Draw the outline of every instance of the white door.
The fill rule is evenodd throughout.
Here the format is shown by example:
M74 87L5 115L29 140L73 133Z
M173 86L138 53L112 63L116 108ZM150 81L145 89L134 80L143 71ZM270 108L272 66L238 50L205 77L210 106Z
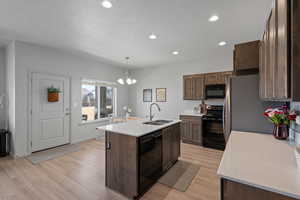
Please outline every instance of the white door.
M66 144L70 142L70 138L69 134L70 128L70 79L62 76L58 76L42 74L38 73L32 73L32 152L41 150L61 145ZM59 94L59 100L56 102L48 102L48 95L47 88L52 86L55 88L59 88L61 92Z

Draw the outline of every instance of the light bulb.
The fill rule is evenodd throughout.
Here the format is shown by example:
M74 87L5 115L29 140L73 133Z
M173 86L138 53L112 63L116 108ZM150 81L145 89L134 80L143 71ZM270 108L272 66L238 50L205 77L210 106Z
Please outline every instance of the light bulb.
M112 3L111 2L107 0L103 0L102 2L102 6L105 8L111 8L112 7Z
M129 78L127 78L126 81L128 85L131 85L132 84L132 80Z
M221 46L225 46L227 43L224 41L221 42L217 45Z
M132 79L132 84L134 84L138 81L136 79Z
M220 19L219 18L217 15L214 15L210 17L209 20L210 22L214 22Z
M117 80L119 84L124 85L124 80L121 78L120 78Z

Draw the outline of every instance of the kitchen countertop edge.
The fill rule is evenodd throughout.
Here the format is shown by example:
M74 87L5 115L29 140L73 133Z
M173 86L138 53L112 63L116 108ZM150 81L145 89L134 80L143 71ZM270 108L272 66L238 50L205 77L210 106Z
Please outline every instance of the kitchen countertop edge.
M239 174L234 176L232 172L226 172L228 165L229 159L231 163L232 162L233 157L227 156L225 156L226 152L226 148L225 150L217 172L217 175L221 178L250 186L264 190L276 193L293 198L300 199L300 190L298 193L298 191L294 193L290 190L290 191L286 188L281 188L277 186L272 187L272 181L267 184L260 184L259 181L255 181L255 177L250 177L253 179L251 180L247 180L247 178L242 178L243 175ZM253 133L237 131L232 131L233 134L241 134L239 133L246 134L252 134L261 135L258 133ZM270 134L270 139L274 139L276 143L277 142L281 142L285 143L285 141L276 141ZM299 171L296 171L295 177L300 174L300 168ZM293 155L291 150L291 152L291 158ZM250 175L248 173L245 177ZM260 134L263 135L268 135L266 134ZM237 165L233 166L231 167L237 167L235 166ZM228 151L232 151L231 149Z
M151 133L168 127L176 124L181 123L182 120L173 120L172 122L162 125L150 125L142 124L142 123L150 120L136 120L136 124L141 126L141 125L149 129L135 134L130 133L130 130L126 131L126 132L115 130L113 130L112 126L116 126L123 125L123 126L127 123L133 123L132 121L130 122L126 122L114 124L112 124L98 127L95 129L100 130L112 132L119 134L135 137L140 137Z

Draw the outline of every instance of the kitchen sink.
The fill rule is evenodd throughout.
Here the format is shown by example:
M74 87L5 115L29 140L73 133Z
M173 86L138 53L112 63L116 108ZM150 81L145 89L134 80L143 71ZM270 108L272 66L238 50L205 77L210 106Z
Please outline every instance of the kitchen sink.
M148 121L143 123L143 124L152 125L162 125L172 122L172 120L157 120L153 121Z

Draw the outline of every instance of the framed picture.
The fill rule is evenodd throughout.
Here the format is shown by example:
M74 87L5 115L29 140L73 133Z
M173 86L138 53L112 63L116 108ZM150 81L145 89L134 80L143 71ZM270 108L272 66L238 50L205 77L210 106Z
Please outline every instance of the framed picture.
M167 101L166 98L166 88L156 88L156 101L159 102L166 102Z
M143 102L152 102L152 89L143 89Z

